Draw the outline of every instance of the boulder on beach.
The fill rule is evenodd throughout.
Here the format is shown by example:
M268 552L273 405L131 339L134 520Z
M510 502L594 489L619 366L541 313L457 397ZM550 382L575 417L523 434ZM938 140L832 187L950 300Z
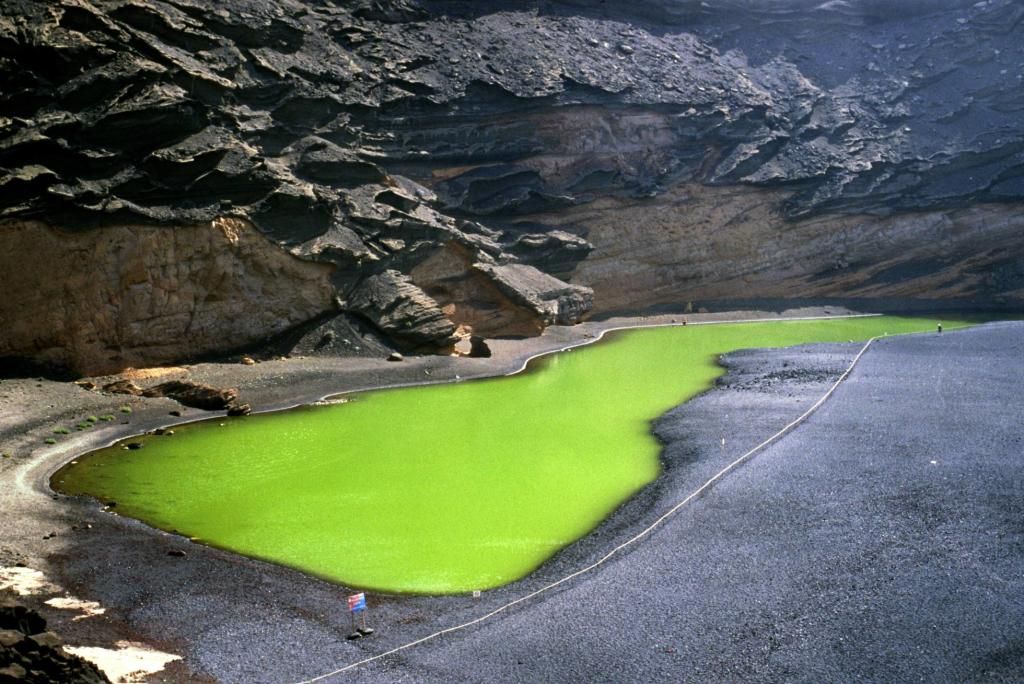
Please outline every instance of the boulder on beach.
M173 399L186 406L211 411L225 410L235 403L238 397L238 389L230 388L217 388L203 384L190 381L175 380L159 384L141 391L143 397L165 397Z

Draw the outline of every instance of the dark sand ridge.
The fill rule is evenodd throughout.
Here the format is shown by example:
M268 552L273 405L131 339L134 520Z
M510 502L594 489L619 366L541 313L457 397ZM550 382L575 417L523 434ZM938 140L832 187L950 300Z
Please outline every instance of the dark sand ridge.
M18 451L28 444L41 444L54 423L87 414L115 410L120 398L101 397L63 384L7 380L2 387L7 395L37 391L36 404L22 405L21 424L3 411L3 451L16 454L3 463L2 479L19 486L3 488L4 509L9 520L18 520L17 527L5 526L0 565L19 561L43 571L69 588L110 608L110 615L66 624L69 641L108 643L118 638L142 636L147 642L186 655L188 667L215 673L221 679L276 681L356 658L360 650L337 641L346 632L347 617L341 608L346 591L292 571L195 545L124 519L99 513L92 502L51 502L44 477L72 454L124 434L163 425L173 404L165 400L136 400L131 425L108 428L106 435L84 434L67 441L62 452L27 458ZM610 321L567 329L553 329L540 339L494 343L495 357L487 360L425 357L399 364L362 360L339 362L309 359L244 366L203 365L191 368L192 378L208 382L240 385L244 398L259 408L305 402L342 389L417 381L429 370L433 379L495 374L514 369L529 355L590 340L601 330L617 325L670 322L671 316L658 319ZM524 589L522 582L478 600L373 597L373 619L387 629L358 648L376 652L406 636L414 637L483 611L485 606ZM625 511L560 559L569 564L602 547L635 520L635 511ZM561 569L554 562L525 583L550 577ZM188 551L187 560L165 556L171 547ZM50 415L34 415L43 401L55 404ZM87 519L94 526L87 531L69 529ZM179 665L169 673L182 677L186 669ZM641 510L652 502L636 501ZM52 531L57 537L41 540Z

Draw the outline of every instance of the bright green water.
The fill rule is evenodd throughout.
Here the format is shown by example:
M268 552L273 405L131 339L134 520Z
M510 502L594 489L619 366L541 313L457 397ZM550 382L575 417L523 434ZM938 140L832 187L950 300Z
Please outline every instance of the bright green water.
M63 492L117 500L118 512L214 545L295 567L352 586L395 592L451 593L499 586L526 575L560 548L582 536L659 474L658 445L648 429L652 419L708 387L721 372L716 356L738 348L784 346L810 342L861 340L880 334L935 330L936 321L885 317L825 321L775 322L648 329L618 333L602 343L540 359L527 372L512 377L360 394L348 403L181 426L174 437L142 437L146 448L132 452L116 447L102 450L60 470L52 481Z

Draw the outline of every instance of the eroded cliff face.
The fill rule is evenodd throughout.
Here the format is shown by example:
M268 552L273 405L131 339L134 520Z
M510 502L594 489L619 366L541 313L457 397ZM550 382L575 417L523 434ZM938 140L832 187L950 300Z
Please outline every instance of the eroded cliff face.
M244 346L298 324L356 315L404 349L448 351L459 337L535 334L551 323L571 323L593 311L638 311L653 305L822 297L946 300L980 306L1024 305L1024 249L1017 217L1024 197L1024 41L1024 7L1013 0L849 0L840 4L790 0L468 2L457 0L359 0L343 3L165 0L11 0L0 13L0 209L0 252L24 254L42 246L68 255L98 244L92 261L64 259L68 280L85 282L90 269L123 278L120 253L101 246L123 241L126 228L149 235L140 283L149 288L195 238L210 264L233 253L229 241L198 237L197 228L219 219L251 225L268 239L261 259L293 264L270 281L246 275L233 286L296 308L264 315L258 297L227 296L237 307L208 307L207 342L194 343L176 299L155 293L143 304L118 305L116 315L47 316L46 297L7 298L2 353L58 361L64 347L74 367L170 361ZM19 291L27 269L17 260L0 274L4 292ZM231 316L252 321L237 338ZM208 291L185 275L174 286ZM315 272L329 284L312 288L307 275Z
M604 198L568 213L543 215L540 220L572 230L585 225L587 239L596 247L586 260L579 262L568 277L593 287L596 313L634 311L640 303L648 306L713 303L830 299L858 299L896 308L911 305L915 299L948 306L987 307L1024 302L1024 265L1019 256L1024 214L1016 204L987 204L961 209L903 212L882 216L861 214L820 216L790 221L779 210L789 193L741 186L719 187L684 185L647 199Z
M193 358L248 346L335 307L334 290L330 283L332 265L307 262L288 254L246 222L238 219L218 219L200 224L170 228L139 225L110 226L100 230L69 232L31 221L10 222L0 226L0 268L4 274L19 274L6 279L0 310L4 331L0 339L0 357L29 356L43 363L80 372L101 373L150 364L154 359Z

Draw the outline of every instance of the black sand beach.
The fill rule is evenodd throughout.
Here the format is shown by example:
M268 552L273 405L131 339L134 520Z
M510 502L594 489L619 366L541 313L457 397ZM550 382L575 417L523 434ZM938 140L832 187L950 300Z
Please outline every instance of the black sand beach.
M969 331L886 340L873 346L849 381L814 418L682 511L648 539L590 574L476 627L435 640L339 677L379 681L603 681L642 678L764 680L785 679L960 679L1020 672L1021 589L1020 484L1020 324L1005 323ZM84 620L42 607L69 644L108 645L127 638L185 657L158 675L162 680L289 681L309 678L477 617L590 563L637 531L731 460L785 424L818 398L859 349L859 344L733 354L723 385L658 420L655 431L665 443L666 474L602 525L529 578L476 599L370 596L373 637L347 643L346 589L279 567L201 546L99 510L95 502L52 499L45 476L74 453L123 435L167 423L170 400L135 400L130 424L64 442L62 451L38 449L52 422L122 402L58 383L6 379L1 386L3 452L0 497L6 521L0 541L0 567L24 563L81 598L100 602L109 612ZM334 362L296 359L244 367L205 365L189 369L194 380L235 383L258 409L306 402L344 389L410 382L509 371L531 354L592 339L600 325L551 330L540 339L497 344L493 360L418 357L396 365L374 360Z
M1021 421L1023 324L1002 322L962 332L885 339L875 343L834 397L806 422L686 508L630 552L555 593L467 633L426 644L357 673L358 681L1020 681L1024 673L1024 577L1024 488ZM823 371L839 367L855 349L820 346L779 352L742 352L730 359L731 373L723 386L671 412L657 424L670 468L654 511L695 488L703 477L756 440L771 421L822 390Z

